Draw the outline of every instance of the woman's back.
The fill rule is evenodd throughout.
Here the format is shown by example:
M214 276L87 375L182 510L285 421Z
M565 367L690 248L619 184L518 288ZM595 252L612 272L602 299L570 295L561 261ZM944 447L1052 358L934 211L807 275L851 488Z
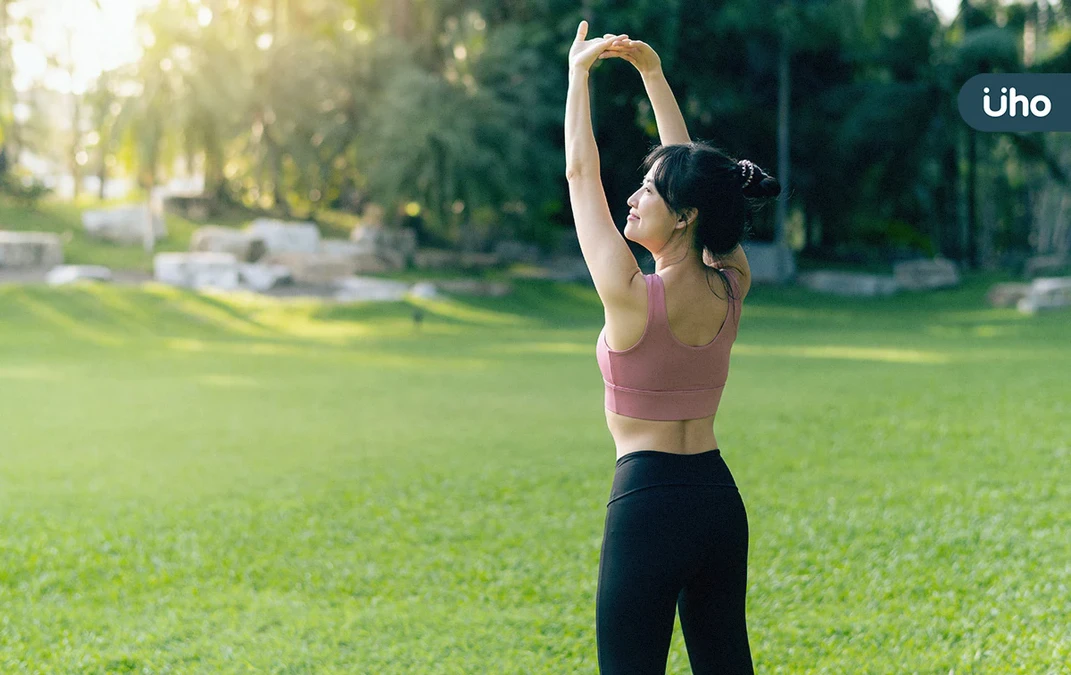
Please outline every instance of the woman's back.
M723 272L711 271L714 293L706 279L674 273L643 275L643 288L636 284L631 302L606 310L607 323L599 337L597 354L604 381L607 424L617 446L618 457L638 449L654 447L681 454L699 453L717 445L712 425L728 374L730 348L736 336L744 286L736 269ZM736 301L731 303L722 278L730 282Z

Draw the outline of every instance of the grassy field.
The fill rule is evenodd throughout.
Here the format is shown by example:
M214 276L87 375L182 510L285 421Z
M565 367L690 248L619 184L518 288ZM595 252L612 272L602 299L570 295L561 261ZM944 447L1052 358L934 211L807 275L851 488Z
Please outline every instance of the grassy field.
M602 311L590 287L529 281L511 297L425 301L425 325L415 332L407 303L335 305L204 295L162 287L0 287L0 673L596 673L594 606L599 549L615 454L603 421L601 380L593 353ZM972 279L959 290L865 301L822 298L798 289L755 288L748 300L716 434L748 507L751 536L748 612L753 653L758 673L1047 674L1071 672L1071 480L1071 314L1029 316L984 307L987 279ZM678 622L667 673L690 673Z

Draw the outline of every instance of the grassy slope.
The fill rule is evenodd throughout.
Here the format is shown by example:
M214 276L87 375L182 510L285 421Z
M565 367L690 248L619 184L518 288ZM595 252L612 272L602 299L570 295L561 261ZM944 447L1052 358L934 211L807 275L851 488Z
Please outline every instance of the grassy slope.
M421 334L414 334L405 302L326 306L243 297L227 299L168 289L0 287L0 672L595 673L594 600L599 547L615 455L602 418L602 389L593 351L602 313L591 288L527 281L509 298L430 302ZM972 279L960 290L871 301L839 301L799 291L756 288L749 300L716 430L744 496L750 520L749 626L759 673L1066 673L1070 661L1067 510L1071 489L1062 470L1071 455L1070 321L1067 313L1027 317L982 305L987 279ZM690 673L678 623L667 673Z

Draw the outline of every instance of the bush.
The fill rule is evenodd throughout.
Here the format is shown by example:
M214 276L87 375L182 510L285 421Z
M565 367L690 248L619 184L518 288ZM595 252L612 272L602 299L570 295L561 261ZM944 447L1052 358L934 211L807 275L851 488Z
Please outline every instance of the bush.
M28 208L35 208L38 202L52 192L52 188L25 169L12 169L0 175L0 192L10 196L21 205Z

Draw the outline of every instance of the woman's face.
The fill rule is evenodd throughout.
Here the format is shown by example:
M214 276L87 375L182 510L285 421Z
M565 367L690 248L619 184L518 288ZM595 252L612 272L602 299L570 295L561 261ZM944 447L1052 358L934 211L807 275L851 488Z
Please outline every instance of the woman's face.
M623 235L628 239L640 243L648 242L658 242L653 251L670 238L677 219L669 209L662 196L658 194L651 177L657 169L657 162L643 179L641 185L627 200L630 210Z

